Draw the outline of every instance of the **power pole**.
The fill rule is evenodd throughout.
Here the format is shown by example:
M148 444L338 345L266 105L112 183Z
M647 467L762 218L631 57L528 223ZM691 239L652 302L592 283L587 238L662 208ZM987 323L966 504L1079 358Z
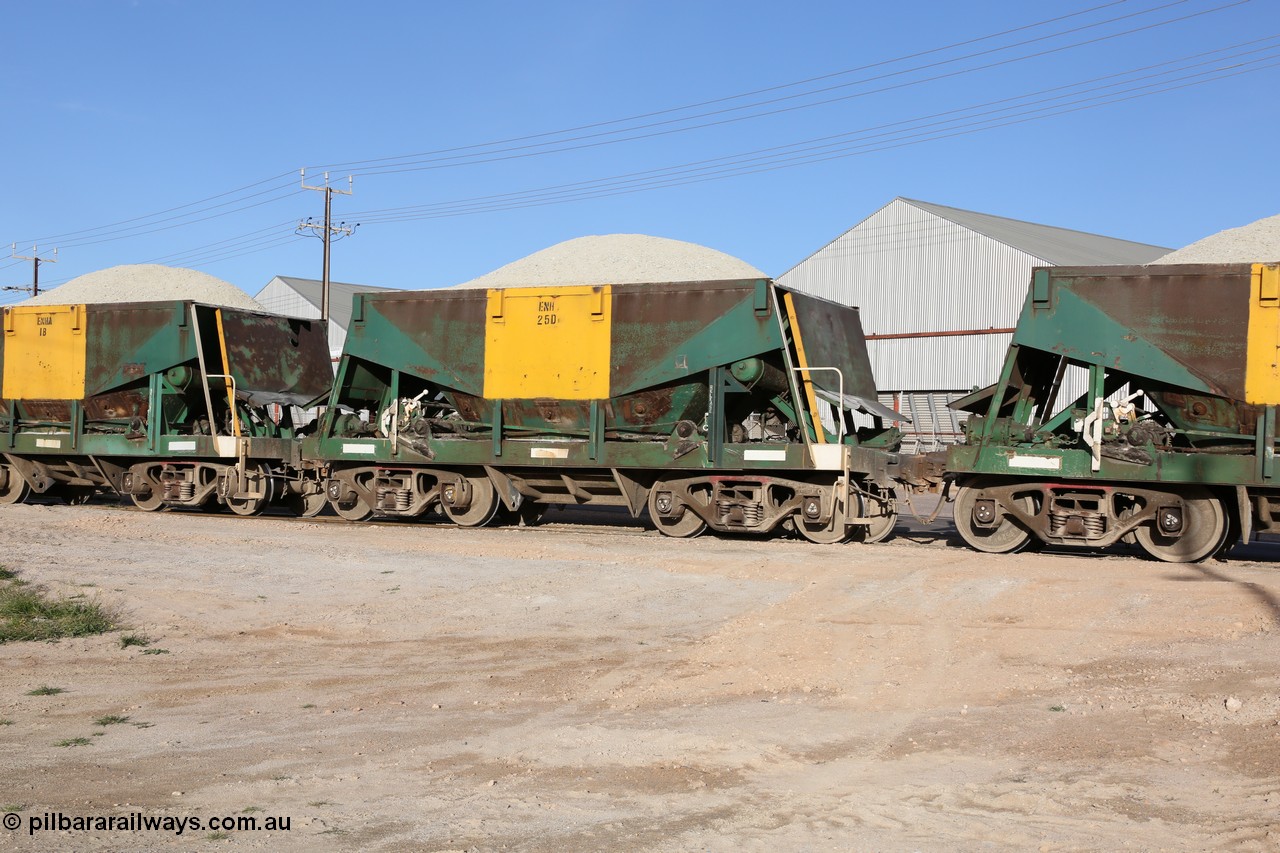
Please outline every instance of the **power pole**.
M33 264L33 277L31 287L17 286L6 286L0 289L7 291L18 291L29 292L33 297L39 295L39 268L41 263L55 263L57 259L57 248L53 249L52 257L46 258L40 258L37 246L33 244L33 256L17 256L16 251L16 242L11 247L11 254L14 259L23 260L31 260Z
M324 186L308 186L305 182L305 169L300 169L302 189L320 191L324 193L324 223L316 223L310 218L299 224L296 230L300 234L305 230L311 230L322 238L323 246L322 294L321 319L327 322L330 312L330 246L333 235L350 236L358 225L347 226L343 221L334 226L331 218L332 194L353 195L353 176L348 176L349 190L343 191L332 187L329 182L329 172L324 172Z

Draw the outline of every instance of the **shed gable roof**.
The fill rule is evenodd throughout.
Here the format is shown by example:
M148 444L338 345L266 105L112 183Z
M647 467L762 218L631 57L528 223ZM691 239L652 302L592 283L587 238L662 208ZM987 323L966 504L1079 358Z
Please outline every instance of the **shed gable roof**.
M352 295L358 293L377 292L397 290L393 288L330 281L330 313L333 323L344 329L350 325ZM321 307L323 284L322 280L317 280L284 276L276 276L272 281L278 281L287 286L317 309L317 316Z
M1068 229L1017 220L901 197L897 200L944 219L1021 251L1052 265L1080 266L1104 264L1147 264L1171 250L1167 248Z

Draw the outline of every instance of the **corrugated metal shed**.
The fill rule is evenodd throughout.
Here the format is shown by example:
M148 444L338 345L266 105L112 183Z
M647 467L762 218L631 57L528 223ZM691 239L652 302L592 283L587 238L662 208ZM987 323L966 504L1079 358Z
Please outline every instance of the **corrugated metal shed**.
M995 382L1035 265L1145 264L1168 252L1165 248L898 197L778 278L783 285L860 308L878 389L902 411L917 411L917 420L938 425L951 421L951 413L936 408L973 388ZM927 439L919 435L923 450L946 442L948 438Z
M319 317L321 313L322 291L323 281L283 276L276 276L254 297L267 311L298 317ZM388 291L392 288L330 281L330 315L329 342L331 354L335 357L340 356L351 318L352 296L357 293Z

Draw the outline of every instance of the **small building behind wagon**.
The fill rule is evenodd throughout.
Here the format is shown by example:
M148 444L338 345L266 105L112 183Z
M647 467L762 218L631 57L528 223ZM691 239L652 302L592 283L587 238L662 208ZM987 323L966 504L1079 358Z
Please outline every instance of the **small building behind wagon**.
M960 438L959 415L946 404L996 380L1035 266L1147 264L1171 251L1167 248L898 197L778 277L780 285L860 308L881 403L905 414L912 422L902 424L905 452L936 450Z

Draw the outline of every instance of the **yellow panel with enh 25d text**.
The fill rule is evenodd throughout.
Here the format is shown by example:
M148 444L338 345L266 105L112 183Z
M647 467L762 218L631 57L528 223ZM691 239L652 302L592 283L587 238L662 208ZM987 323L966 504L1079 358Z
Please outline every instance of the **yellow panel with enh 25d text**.
M79 400L85 396L86 335L85 331L86 313L84 305L52 305L48 306L15 306L4 309L4 362L0 388L0 395L7 399Z
M1257 405L1280 405L1280 264L1253 264L1251 271L1251 287L1245 373L1245 402Z
M611 291L610 285L539 288L491 289L487 294L484 396L491 399L532 399L545 398L571 400L603 399L610 396Z

